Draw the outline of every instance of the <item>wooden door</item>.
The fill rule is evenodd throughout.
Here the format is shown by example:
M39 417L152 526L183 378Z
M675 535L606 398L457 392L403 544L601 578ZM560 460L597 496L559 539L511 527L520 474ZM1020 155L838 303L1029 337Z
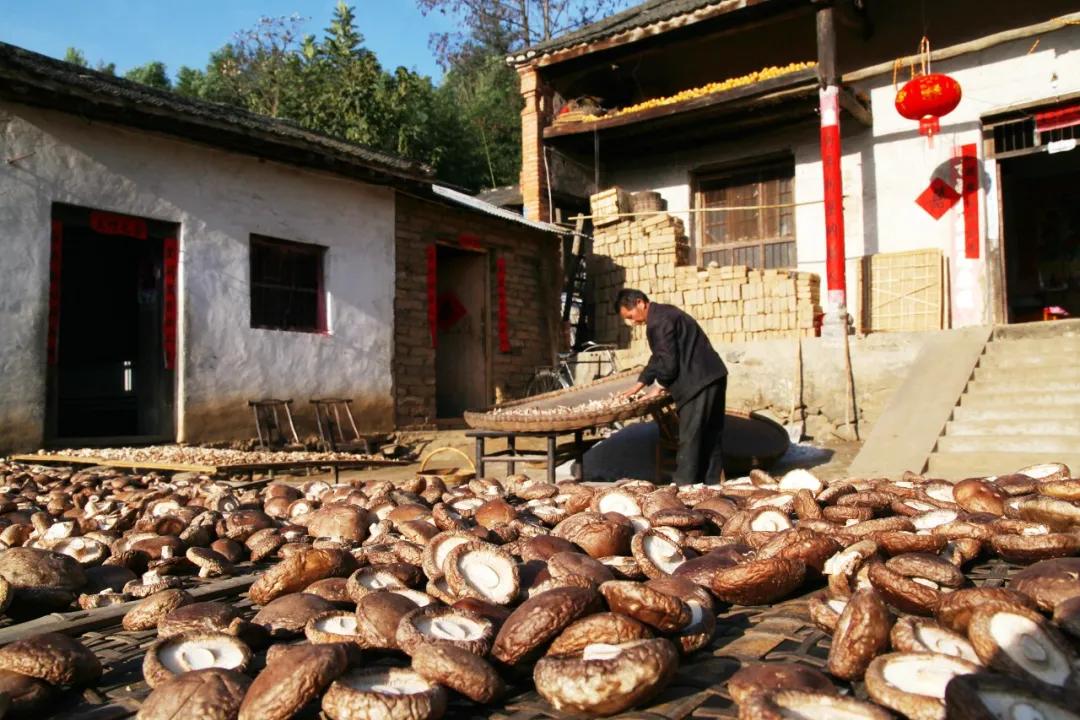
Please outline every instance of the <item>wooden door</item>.
M439 246L437 260L438 337L436 355L436 384L437 414L440 419L459 419L465 410L484 409L491 404L488 373L488 305L487 300L488 278L488 258L486 254Z

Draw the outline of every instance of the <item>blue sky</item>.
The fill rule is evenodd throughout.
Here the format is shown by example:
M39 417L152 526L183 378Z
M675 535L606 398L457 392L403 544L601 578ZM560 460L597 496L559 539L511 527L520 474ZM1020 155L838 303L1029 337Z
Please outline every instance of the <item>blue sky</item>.
M319 35L328 24L337 0L118 0L0 0L0 40L61 59L69 45L82 50L92 66L101 61L116 63L118 73L151 60L162 60L173 77L182 64L204 69L210 53L230 40L233 32L253 26L260 16L281 16L296 13L307 19L303 31ZM413 0L348 0L356 9L358 27L365 38L365 45L376 53L383 66L389 69L402 65L438 79L442 75L428 46L429 33L456 29L450 19L434 14L424 18Z

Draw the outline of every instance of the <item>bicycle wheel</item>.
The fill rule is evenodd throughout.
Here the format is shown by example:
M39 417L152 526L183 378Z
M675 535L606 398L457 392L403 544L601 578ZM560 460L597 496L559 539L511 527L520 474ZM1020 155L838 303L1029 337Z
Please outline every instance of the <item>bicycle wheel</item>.
M551 369L537 371L532 379L526 389L526 396L529 397L549 392L560 390L564 388L563 382L555 371Z

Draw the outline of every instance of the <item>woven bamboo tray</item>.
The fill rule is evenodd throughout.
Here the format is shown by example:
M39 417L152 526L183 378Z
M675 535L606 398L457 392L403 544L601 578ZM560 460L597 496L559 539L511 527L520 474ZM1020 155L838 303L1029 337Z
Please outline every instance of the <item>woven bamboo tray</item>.
M716 635L710 646L683 660L672 683L646 707L616 716L629 720L675 720L702 719L735 720L738 711L726 690L727 680L746 662L800 662L825 671L831 637L816 628L809 620L808 601L817 588L803 596L770 606L719 606ZM143 657L156 638L156 631L134 632L124 631L118 626L81 633L80 638L101 660L105 672L97 687L79 693L70 692L57 701L49 718L105 720L133 717L150 690L142 680ZM582 716L556 711L528 685L511 686L501 705L478 706L453 692L445 717L496 720L578 720ZM976 587L1004 587L1012 574L1021 568L996 558L965 571ZM368 653L365 658L366 665L404 664L407 660ZM256 610L244 596L236 595L234 605L246 619L252 617ZM861 699L868 699L862 683L846 684L837 680L836 685ZM316 702L301 711L298 718L323 718ZM265 652L253 655L252 676L265 666Z
M481 412L465 411L464 421L474 429L513 432L534 432L575 431L627 420L643 416L662 408L672 402L670 395L663 391L660 395L635 401L609 410L563 414L556 417L538 417L534 418L506 417L494 414L490 410ZM594 382L506 403L498 407L502 409L518 408L551 409L563 406L574 406L608 397L612 394L626 390L635 384L642 368L638 367L608 376Z

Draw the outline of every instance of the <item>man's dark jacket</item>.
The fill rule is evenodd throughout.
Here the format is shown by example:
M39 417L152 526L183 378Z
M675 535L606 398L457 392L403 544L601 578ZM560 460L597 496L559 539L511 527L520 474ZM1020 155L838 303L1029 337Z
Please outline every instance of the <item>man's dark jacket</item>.
M707 386L725 377L728 370L712 346L703 330L693 318L679 308L666 304L650 303L646 325L646 334L652 355L648 364L639 377L640 382L650 386L656 380L668 390L678 407L694 397Z

